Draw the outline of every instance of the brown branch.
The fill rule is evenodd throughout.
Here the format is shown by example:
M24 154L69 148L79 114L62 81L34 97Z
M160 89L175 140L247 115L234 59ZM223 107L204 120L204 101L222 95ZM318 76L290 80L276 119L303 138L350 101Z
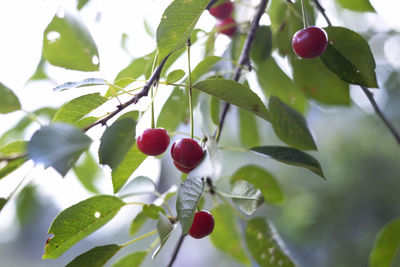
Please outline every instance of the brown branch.
M263 14L269 0L262 0L259 6L256 14L251 24L250 30L239 58L238 64L235 70L234 76L233 80L239 81L242 69L246 64L251 71L251 68L249 56L250 50L255 37L256 32L259 26L259 22ZM230 106L230 104L226 102L221 113L219 126L214 134L214 139L218 142L220 137L226 116Z
M97 121L94 123L84 128L83 127L83 131L87 131L93 127L99 124L104 125L112 118L124 109L132 104L136 104L139 100L141 98L148 95L148 93L151 87L156 83L157 83L160 77L161 72L166 62L170 55L169 53L161 62L157 67L153 73L148 81L140 92L132 97L130 100L124 103L117 106L117 109L102 119Z
M358 85L360 86L367 97L369 101L373 107L375 112L380 118L384 123L390 132L392 133L398 144L400 144L400 134L393 125L386 117L381 110L377 104L372 93L370 91L366 86ZM326 16L325 10L319 2L318 0L314 0L315 5L316 4L317 8L321 13L324 17L329 26L333 26L332 25L327 15Z
M373 107L375 111L375 112L381 119L393 135L399 145L400 143L400 134L386 117L380 109L375 100L373 95L368 88L364 86L360 86L367 97L369 101Z

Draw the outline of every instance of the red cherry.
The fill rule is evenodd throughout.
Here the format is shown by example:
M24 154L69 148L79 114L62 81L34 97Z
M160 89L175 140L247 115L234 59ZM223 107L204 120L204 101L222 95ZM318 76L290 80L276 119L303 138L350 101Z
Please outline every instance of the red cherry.
M166 130L162 128L158 128L154 129L150 128L152 129L147 129L138 137L137 138L137 143L138 149L142 152L147 155L154 156L162 154L168 147L170 140L169 136Z
M215 5L209 9L210 14L216 18L219 19L224 19L229 18L234 8L232 2L228 1L230 0L225 0L223 3L217 6Z
M180 165L174 161L173 162L173 163L177 169L184 173L188 173L194 169L195 168L187 168Z
M292 45L293 49L298 56L304 58L311 58L320 56L324 52L327 45L327 36L324 30L318 27L313 26L297 31L294 35L292 41Z
M211 234L214 228L214 220L212 214L207 211L203 210L195 213L193 222L189 231L189 235L193 237L194 238L199 239Z
M227 19L219 21L216 26L217 32L224 34L230 37L232 37L236 30L236 23L234 19L232 18L227 18Z
M187 138L183 138L173 143L171 150L171 155L173 160L182 167L188 169L192 169L198 166L203 158L204 154L203 150L199 144L195 140Z

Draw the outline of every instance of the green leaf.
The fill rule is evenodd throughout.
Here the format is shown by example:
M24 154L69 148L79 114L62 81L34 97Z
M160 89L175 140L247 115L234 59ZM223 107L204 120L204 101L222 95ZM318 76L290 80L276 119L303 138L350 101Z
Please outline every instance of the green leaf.
M246 230L246 241L249 249L253 257L256 261L261 267L273 267L277 266L286 267L296 267L295 263L291 260L287 253L285 249L281 247L282 243L277 234L275 230L270 227L264 218L254 218L248 222Z
M1 83L0 84L0 112L1 114L5 114L21 109L21 105L18 98L17 97L13 92L13 91Z
M239 114L239 128L240 132L239 133L241 142L244 146L249 147L258 146L260 143L260 139L258 131L258 126L256 118L253 114L245 110L241 109L238 110Z
M260 190L256 189L254 185L243 180L239 180L232 184L231 197L234 203L239 206L239 207L244 213L248 215L252 215L256 210L260 206L261 206L264 201L263 196Z
M135 252L130 254L122 258L112 265L112 267L139 267L147 255L148 253L148 251L137 251Z
M196 82L204 75L209 72L212 67L217 63L222 60L223 60L223 58L216 56L210 56L205 58L200 62L199 62L193 70L191 75L192 79L192 82Z
M155 220L159 219L159 216L160 212L163 213L165 213L164 209L162 207L154 205L155 204L147 204L143 206L143 211L142 209L143 214L144 214L148 217Z
M88 30L78 17L67 12L66 11L63 17L55 16L45 30L43 41L43 56L50 64L69 69L81 71L99 71L99 59L96 45Z
M88 78L81 81L75 82L67 82L56 87L52 90L57 92L75 88L91 86L102 85L107 85L108 83L104 79L100 78Z
M136 121L131 118L126 118L115 121L110 127L106 129L101 138L101 141L99 149L99 159L101 164L107 164L113 169L117 168L131 148L135 142L135 137Z
M98 93L92 93L94 94L89 94L81 96L70 101L64 104L58 111L54 117L52 121L55 122L63 122L73 124L77 122L89 113L107 101L107 98L103 97Z
M244 249L240 243L241 239L236 219L231 207L221 204L212 209L211 212L214 218L215 224L214 230L210 236L211 240L215 247L225 252L238 262L246 266L251 266L251 263L247 255L245 254Z
M159 246L154 252L152 256L152 259L154 259L158 254L166 242L169 238L176 227L176 225L172 225L168 218L164 215L165 214L160 213L159 219L157 223L157 230L160 238L160 242L161 242Z
M348 9L353 11L362 12L375 12L375 11L369 0L336 0L337 4L338 2L342 8Z
M8 200L4 198L0 198L0 213L1 211L7 202Z
M117 168L112 170L112 181L113 185L114 193L117 193L124 185L131 175L147 157L148 156L139 151L136 145L133 145Z
M57 258L75 244L101 227L111 220L125 204L121 199L113 196L103 195L98 195L80 202L62 211L54 220L49 230L49 234L54 234L53 238L50 238L45 248L45 254L43 255L43 259Z
M308 154L296 149L288 147L272 146L261 146L259 147L255 147L251 148L251 151L258 153L289 165L299 166L308 169L318 175L325 179L323 172L319 163L316 159Z
M10 143L5 146L0 148L0 158L18 157L25 154L26 152L27 142L23 141L15 141ZM0 180L18 168L29 159L25 155L24 157L11 160L6 162L6 165L1 168L0 169Z
M309 59L300 59L294 56L290 58L293 69L293 76L295 85L307 96L325 104L336 105L349 105L350 103L349 84L341 80L325 66L324 66L319 58Z
M271 56L272 46L272 34L271 30L269 26L261 25L257 30L256 35L255 35L253 44L250 51L250 58L255 61L258 62L263 61L267 59Z
M280 98L284 102L289 105L293 108L302 113L306 110L307 106L307 101L303 93L295 86L293 82L281 69L277 64L274 59L271 57L266 60L256 63L256 71L258 82L266 96L269 97L273 95Z
M151 193L156 191L156 186L153 180L147 177L143 176L140 176L136 177L124 187L122 191L120 191L120 195L124 194L125 195L132 195L146 193Z
M100 172L99 166L93 157L89 152L88 152L84 154L84 157L81 163L76 164L73 168L74 171L78 179L85 188L89 191L93 193L99 193L99 190L96 188L95 183L97 179Z
M128 77L133 79L137 79L138 78L142 75L144 75L146 79L150 76L153 63L156 53L154 50L153 52L146 55L142 57L135 59L125 68L118 73L117 76L114 81L117 81L123 78L127 78Z
M115 244L111 244L109 245L99 246L92 249L80 255L75 258L69 263L65 266L68 267L83 267L81 266L90 267L102 267L123 247Z
M274 176L272 175L264 169L255 165L246 165L238 170L232 175L231 180L231 184L235 182L240 180L244 180L252 184L262 192L264 199L267 203L275 204L283 202L284 196L278 183Z
M28 157L36 163L43 163L46 168L51 166L59 172L64 177L68 171L74 164L85 150L88 149L92 141L86 134L79 129L68 124L60 123L55 123L49 126L45 126L35 132L28 144Z
M143 211L139 213L138 213L132 222L130 226L130 235L135 235L146 222L148 218L144 212Z
M172 93L167 100L164 105L161 111L157 121L157 126L163 128L169 132L174 132L181 122L185 121L186 115L186 110L188 109L188 105L182 104L188 102L188 96L186 92L178 87L175 87Z
M400 218L396 218L385 225L379 232L376 236L372 250L369 256L369 267L393 266L396 255L400 249Z
M272 125L275 132L280 139L286 143L296 148L306 150L315 150L317 149L313 138L307 126L306 121L302 115L276 97L271 97L269 101L269 108L271 120Z
M220 117L220 104L221 106L219 99L215 97L211 96L210 111L210 113L212 121L215 125L219 125L220 120L219 115Z
M77 9L80 10L90 1L88 0L78 0L78 2Z
M75 122L76 123L72 124L78 128L83 129L88 126L94 123L100 119L96 117L88 116L90 117L85 117Z
M262 118L269 121L269 114L267 109L260 99L250 88L235 81L219 78L215 78L202 81L194 85L194 88L204 92L220 99L224 101L232 104L249 111Z
M33 184L29 184L24 187L18 195L16 203L17 205L16 214L18 219L19 225L23 228L32 224L37 217L35 217L39 214L38 210L39 204L39 197L37 191L36 186L32 185Z
M205 184L203 179L195 178L187 179L181 183L180 188L179 186L176 205L178 220L182 227L182 234L186 234L188 233L193 221L195 211L204 189Z
M29 79L28 81L44 80L49 78L45 71L46 60L42 56L38 64L34 73Z
M177 82L182 79L185 75L185 71L179 69L171 72L167 75L166 82L170 83L174 83Z
M174 0L165 10L162 16L161 21L157 29L156 35L157 37L157 46L159 50L159 58L162 59L170 53L177 50L185 45L193 30L200 16L207 6L210 0L198 0L194 1L180 0Z
M341 79L344 81L354 84L377 88L378 87L377 83L375 70L376 66L374 58L367 41L359 34L346 28L340 27L328 27L324 29L327 32L329 40L327 48L321 57L324 64Z

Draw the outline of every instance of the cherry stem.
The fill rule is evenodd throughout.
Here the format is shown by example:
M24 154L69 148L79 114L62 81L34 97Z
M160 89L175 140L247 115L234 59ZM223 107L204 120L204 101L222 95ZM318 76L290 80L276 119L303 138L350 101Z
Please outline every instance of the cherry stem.
M174 250L173 256L172 257L168 265L166 266L168 267L172 267L174 262L175 262L177 255L181 247L185 237L186 237L186 233L185 235L181 235L179 240Z
M153 87L155 86L151 86L150 94L151 98L151 128L154 129L155 127L154 107L154 98ZM154 72L155 66L158 59L158 53L159 55L158 49L154 59L152 68L152 72ZM157 84L158 86L158 81Z
M301 1L301 5L303 20L304 28L307 28L308 26L306 14L305 9L304 1L302 0Z
M155 234L157 233L157 230L152 230L154 231L149 232L138 237L121 245L121 247L125 247L134 243L145 238Z
M263 14L269 0L261 0L260 4L252 22L251 25L248 36L247 37L236 67L233 80L235 81L239 81L243 67L247 65L251 71L249 56L250 50L257 30L259 26L259 22ZM226 116L230 106L230 104L226 102L221 113L220 118L220 122L214 134L214 139L218 142L220 137Z
M190 37L187 41L186 46L187 46L188 64L188 82L189 88L188 86L189 97L189 101L190 119L190 128L191 126L190 133L190 138L193 139L194 133L194 124L193 117L192 94L192 88L191 71L191 67L190 52L191 42Z

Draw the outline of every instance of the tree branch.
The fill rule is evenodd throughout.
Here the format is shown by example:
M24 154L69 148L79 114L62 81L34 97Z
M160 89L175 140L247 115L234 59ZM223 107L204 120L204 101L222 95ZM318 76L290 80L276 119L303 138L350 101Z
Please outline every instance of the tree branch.
M259 22L263 14L269 0L261 0L261 1L256 14L251 24L250 30L239 58L238 64L235 70L234 76L233 80L239 81L242 69L246 64L251 71L251 68L249 56L250 50L255 37L256 32L259 26ZM230 104L226 102L221 113L219 126L214 134L214 139L218 142L220 137L226 116L230 106Z
M174 250L173 256L172 257L168 265L166 266L168 267L172 267L172 266L176 259L178 253L183 243L184 239L187 236L185 235L181 235L181 236Z
M373 95L370 91L366 86L359 85L367 97L369 101L373 107L375 112L380 118L384 123L390 132L392 133L398 144L400 144L400 134L392 124L386 117L380 109L375 100ZM333 26L332 25L328 17L325 12L325 10L319 2L318 0L314 0L315 5L316 4L317 8L321 13L324 17L329 26Z
M161 72L166 62L170 55L169 53L161 62L157 67L153 73L150 78L141 91L126 102L117 106L117 109L102 119L97 121L94 123L84 128L83 127L83 131L87 131L93 127L100 124L104 125L112 118L124 109L132 104L136 104L139 100L141 98L148 95L148 93L151 87L156 83L157 83L160 77Z
M373 95L368 88L364 86L360 86L370 102L374 109L376 114L378 115L390 131L391 132L398 143L399 145L400 143L400 134L386 117L380 109L377 104L375 100Z

